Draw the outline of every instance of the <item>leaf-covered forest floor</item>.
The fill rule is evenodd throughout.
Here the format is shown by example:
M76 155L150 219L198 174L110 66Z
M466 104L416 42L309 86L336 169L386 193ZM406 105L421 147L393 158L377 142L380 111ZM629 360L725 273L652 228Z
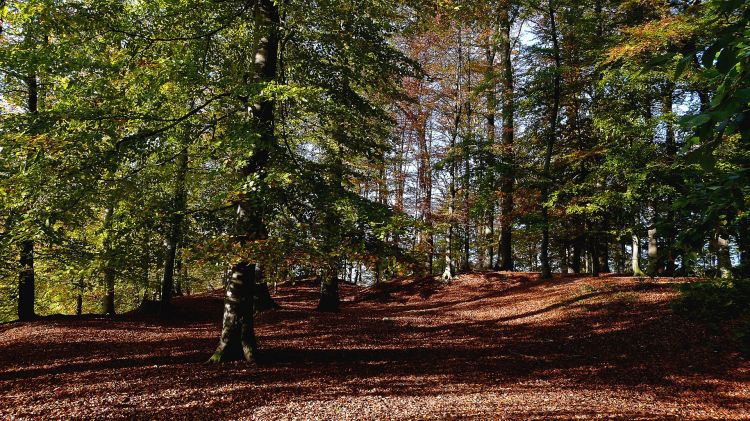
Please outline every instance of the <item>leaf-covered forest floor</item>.
M263 354L255 367L240 362L216 366L202 365L216 346L222 308L222 292L176 299L176 316L168 322L133 314L110 319L47 318L36 322L0 324L0 419L97 418L186 419L244 418L255 419L397 419L401 418L556 419L611 417L630 419L750 419L750 364L735 353L726 338L672 313L670 302L677 296L672 278L645 282L619 277L590 278L567 276L541 282L535 274L489 272L464 275L446 287L429 281L404 280L368 290L342 285L342 312L331 314L316 313L317 289L312 283L283 286L275 297L282 308L257 317L257 336Z

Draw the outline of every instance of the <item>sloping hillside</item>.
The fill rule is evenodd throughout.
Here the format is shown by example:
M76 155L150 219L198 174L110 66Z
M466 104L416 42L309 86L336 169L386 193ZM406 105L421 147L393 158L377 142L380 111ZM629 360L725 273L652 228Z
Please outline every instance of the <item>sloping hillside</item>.
M0 418L103 418L212 419L218 417L261 419L348 419L453 418L568 419L574 417L621 417L627 419L750 419L750 365L733 353L725 340L672 313L669 303L676 295L669 279L643 283L633 279L565 277L540 282L535 274L486 273L465 275L446 286L429 281L402 280L366 290L343 286L343 312L323 315L314 311L318 291L312 284L281 287L276 298L283 309L259 316L257 334L263 354L257 367L238 363L215 366L203 365L216 344L222 308L220 293L177 299L178 315L168 323L130 314L113 319L53 319L0 325Z

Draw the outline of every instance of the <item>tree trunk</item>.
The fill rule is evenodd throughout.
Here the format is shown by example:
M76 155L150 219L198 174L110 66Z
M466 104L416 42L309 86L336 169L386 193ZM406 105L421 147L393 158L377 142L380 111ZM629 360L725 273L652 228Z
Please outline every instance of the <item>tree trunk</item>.
M161 289L161 303L160 310L163 315L167 315L170 310L172 294L174 289L174 281L175 263L177 247L181 239L182 228L187 201L187 194L185 182L188 166L188 151L186 146L179 154L176 182L175 193L173 201L173 211L170 223L170 231L166 239L165 262L165 266Z
M647 230L648 238L648 262L647 269L646 273L650 276L656 276L660 273L659 266L659 255L657 239L657 228L653 225Z
M18 318L22 321L27 321L35 318L34 304L35 288L34 255L34 240L26 240L21 243L20 260L21 271L19 276L18 299Z
M617 274L622 274L625 270L624 258L625 260L625 245L623 240L620 237L616 242L615 252L613 257L614 263L614 269Z
M464 235L463 240L463 250L461 266L462 273L470 271L470 243L471 237L470 222L470 201L471 167L470 147L471 135L473 130L472 126L473 108L471 100L465 101L466 117L469 132L462 136L462 155L464 167L463 176L463 231ZM467 77L466 92L473 92L472 77L472 71L468 70L466 77ZM471 48L467 48L467 63L471 63ZM471 46L471 38L467 43Z
M83 296L85 285L82 279L78 285L78 290L76 300L76 313L77 317L82 315L83 305Z
M662 115L664 116L666 136L665 141L665 146L667 158L667 162L671 165L673 164L678 148L675 137L674 127L672 115L674 84L668 84L663 103ZM670 207L666 214L665 221L666 228L664 234L665 243L664 268L664 275L669 276L673 276L676 269L675 256L676 252L675 247L676 238L675 221L675 213ZM669 197L667 199L671 203L675 198Z
M452 134L451 135L449 157L450 161L450 175L448 215L449 223L445 256L445 267L441 278L446 282L451 280L455 276L452 257L453 239L455 231L455 211L457 163L456 156L456 140L458 135L461 118L462 108L462 79L463 49L462 28L458 28L458 63L456 79L457 93L455 105L454 125Z
M115 315L115 281L114 256L112 244L112 222L114 210L112 207L107 207L105 211L103 227L104 231L103 252L105 260L105 264L103 270L104 284L106 292L104 299L103 306L104 314L112 316Z
M602 231L599 233L598 238L599 240L597 249L598 255L598 261L599 271L602 273L610 273L611 271L609 263L609 241L607 232L609 227L608 219L605 214L605 217L602 226Z
M421 193L420 214L420 218L425 228L419 234L419 248L425 251L427 256L427 273L432 276L433 267L432 220L431 212L432 206L432 172L430 148L427 141L427 120L430 118L426 112L421 111L418 117L416 131L418 140L419 154L419 162L418 175L419 189Z
M553 103L550 111L549 130L547 135L544 159L543 177L541 193L542 207L542 239L540 256L541 264L541 275L542 279L549 279L552 277L549 259L549 245L550 235L549 218L547 204L549 197L549 191L551 180L551 160L553 152L554 141L557 134L557 122L560 104L561 88L561 61L557 35L557 31L555 18L555 12L552 0L548 0L548 15L550 30L552 41L552 50L554 61L554 74Z
M503 70L502 77L502 156L503 172L501 182L501 230L498 251L498 270L509 271L514 271L512 240L513 214L514 202L513 198L515 178L513 145L514 141L514 77L513 73L511 36L512 22L510 16L510 1L506 1L500 12L500 25L501 29L500 44Z
M732 278L732 269L728 238L725 233L720 230L717 234L716 240L719 276L724 279L728 279Z
M559 249L560 257L559 255L560 261L560 270L561 274L566 274L568 271L568 244L564 243L563 242Z
M247 241L266 239L267 235L264 219L261 196L266 191L265 185L270 149L275 143L274 122L274 103L272 99L264 98L257 104L253 104L250 108L256 130L260 137L251 157L239 173L244 178L252 176L258 177L258 189L252 192L244 192L237 202L237 241L242 245ZM239 359L254 361L256 346L253 328L253 298L255 278L255 265L247 262L240 262L232 266L232 278L225 293L224 320L221 337L218 348L209 361L218 362ZM255 72L256 80L267 83L273 82L276 78L278 54L280 18L276 3L271 0L260 0L256 26L263 35L258 42L258 48L255 55Z
M317 307L317 311L326 312L338 312L339 310L340 301L338 287L338 275L336 270L329 270L324 273L321 285L320 301Z
M598 277L601 271L600 264L599 256L600 252L599 247L599 242L597 233L593 229L594 224L587 221L587 225L589 234L587 238L588 253L590 261L590 265L589 266L592 277Z
M247 361L254 361L256 350L253 322L253 297L255 278L255 269L254 265L242 262L232 266L230 279L225 294L222 328L219 345L208 362L223 362L243 359Z
M17 309L19 320L24 321L32 320L36 317L34 308L35 300L35 279L34 256L34 241L31 239L26 239L21 242L19 259L20 271L19 276ZM38 83L36 74L32 73L26 80L28 90L27 105L30 118L33 119L38 112ZM31 125L36 125L32 120Z
M582 242L580 236L574 240L573 247L573 252L571 265L574 274L581 274L582 259L581 261L582 247Z
M495 67L496 47L492 41L488 41L488 45L485 52L487 69L488 86L486 94L486 112L485 119L486 143L483 149L484 165L485 177L489 176L490 184L489 183L490 194L494 196L496 186L495 177L496 163L494 151L496 124L497 100L496 96L497 84L497 78L495 74ZM493 246L494 238L495 201L493 196L491 196L486 211L485 219L486 227L483 228L483 233L485 250L478 253L482 262L482 267L486 269L492 269L494 266L494 248Z
M632 234L632 244L631 263L632 267L633 275L638 277L645 276L644 272L640 269L640 240L637 234Z
M260 265L256 263L255 272L255 279L253 299L254 303L254 312L260 312L277 309L280 307L272 298L267 283Z
M737 240L740 256L740 266L739 271L741 276L746 277L750 277L750 225L747 217L740 217L738 224L738 231Z

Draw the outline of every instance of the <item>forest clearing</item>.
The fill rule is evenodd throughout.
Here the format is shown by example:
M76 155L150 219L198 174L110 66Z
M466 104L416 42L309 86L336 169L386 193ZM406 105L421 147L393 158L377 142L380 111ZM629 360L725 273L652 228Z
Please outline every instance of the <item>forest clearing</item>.
M281 286L275 298L282 308L258 315L256 328L261 352L254 367L239 362L220 366L202 365L214 349L223 299L219 291L175 300L175 318L165 321L137 314L80 320L52 318L25 324L13 323L0 326L0 418L214 419L219 418L264 419L558 419L584 418L653 419L747 419L750 415L750 364L738 356L722 334L709 334L705 328L673 313L670 306L679 279L640 280L615 276L600 277L568 276L541 281L538 274L489 272L462 275L448 285L426 280L402 280L372 288L342 287L342 312L316 313L318 287L307 283Z

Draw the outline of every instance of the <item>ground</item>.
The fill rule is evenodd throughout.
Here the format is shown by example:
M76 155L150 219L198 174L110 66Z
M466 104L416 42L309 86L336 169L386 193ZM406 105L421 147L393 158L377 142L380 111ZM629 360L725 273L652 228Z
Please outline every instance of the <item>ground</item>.
M567 276L541 282L536 274L488 273L465 274L446 286L429 281L401 280L380 288L362 289L343 285L341 313L316 313L317 287L307 284L283 286L275 297L282 308L257 317L257 334L262 353L258 364L204 365L217 343L222 305L220 292L176 299L177 314L168 323L137 315L78 320L63 317L0 325L0 419L97 418L157 419L214 419L218 417L252 419L424 419L428 418L529 419L611 418L632 419L750 419L750 364L735 353L727 338L672 313L670 303L676 296L673 279L645 281L614 276L598 278Z

